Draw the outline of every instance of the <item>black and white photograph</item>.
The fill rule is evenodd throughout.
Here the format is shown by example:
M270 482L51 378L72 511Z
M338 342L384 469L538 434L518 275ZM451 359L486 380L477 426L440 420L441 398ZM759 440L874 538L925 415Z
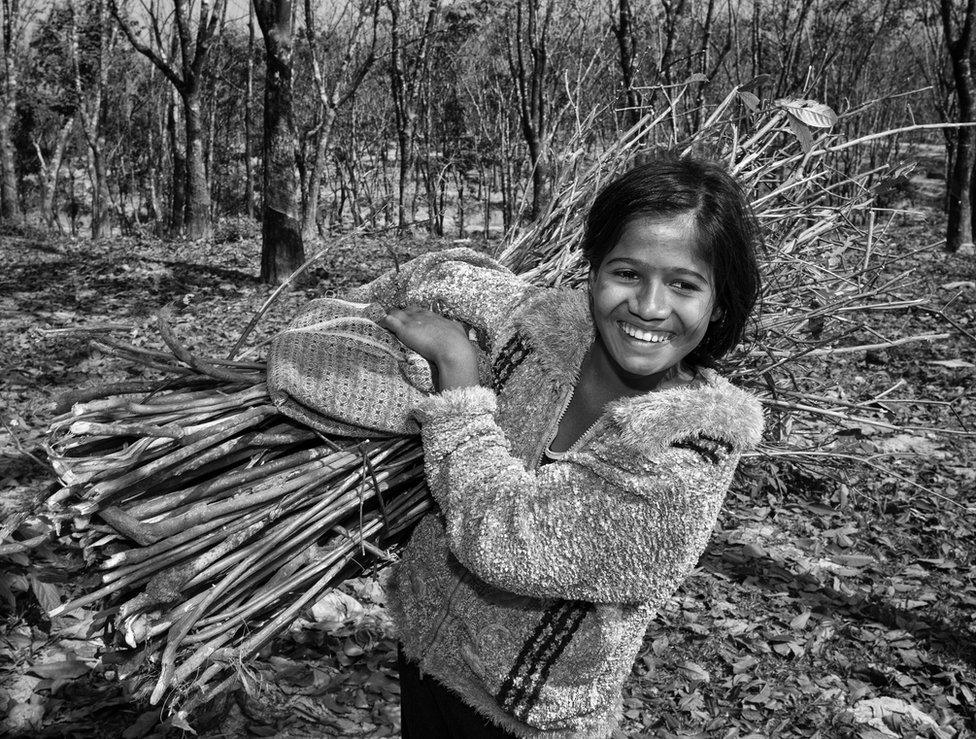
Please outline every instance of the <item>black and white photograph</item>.
M0 737L86 739L237 739L966 739L976 730L976 0L0 0Z

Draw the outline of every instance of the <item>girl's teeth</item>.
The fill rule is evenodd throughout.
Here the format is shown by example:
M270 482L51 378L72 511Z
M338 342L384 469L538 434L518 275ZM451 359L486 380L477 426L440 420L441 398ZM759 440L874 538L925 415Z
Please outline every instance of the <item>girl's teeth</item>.
M668 340L668 334L663 332L649 332L638 329L632 325L620 322L620 325L623 331L628 335L639 340L651 343L660 343Z

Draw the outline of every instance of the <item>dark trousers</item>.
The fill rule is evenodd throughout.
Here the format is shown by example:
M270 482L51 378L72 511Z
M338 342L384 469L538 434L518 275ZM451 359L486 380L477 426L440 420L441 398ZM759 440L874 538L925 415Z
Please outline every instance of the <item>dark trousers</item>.
M430 676L422 677L417 663L407 660L401 647L398 651L398 666L400 678L401 712L401 725L402 739L515 739L515 735L493 724L464 702L458 695Z

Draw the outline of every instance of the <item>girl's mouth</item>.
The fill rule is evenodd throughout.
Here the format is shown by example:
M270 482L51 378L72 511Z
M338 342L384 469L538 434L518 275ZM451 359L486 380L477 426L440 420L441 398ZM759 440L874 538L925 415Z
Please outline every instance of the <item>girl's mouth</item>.
M669 342L673 335L673 332L663 331L648 331L640 329L632 325L622 321L618 321L618 326L621 328L622 332L632 339L647 344L659 344Z

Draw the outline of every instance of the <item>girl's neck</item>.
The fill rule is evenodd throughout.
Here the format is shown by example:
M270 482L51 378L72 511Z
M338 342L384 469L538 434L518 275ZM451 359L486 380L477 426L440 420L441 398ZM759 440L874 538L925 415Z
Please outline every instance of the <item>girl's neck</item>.
M634 375L624 371L608 352L598 337L594 339L581 364L579 385L586 389L588 396L598 395L605 396L604 403L620 398L640 395L664 388L687 383L693 379L693 375L677 365L652 375Z

